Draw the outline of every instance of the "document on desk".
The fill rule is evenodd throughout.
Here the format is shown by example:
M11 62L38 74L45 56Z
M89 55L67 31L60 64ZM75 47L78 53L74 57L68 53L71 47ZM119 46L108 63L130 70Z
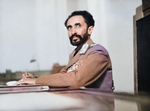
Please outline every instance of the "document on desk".
M34 92L38 91L42 91L49 90L49 87L48 86L34 85L27 85L13 86L8 86L4 85L6 86L0 86L0 94L5 93L11 93L24 92L31 92L36 91Z

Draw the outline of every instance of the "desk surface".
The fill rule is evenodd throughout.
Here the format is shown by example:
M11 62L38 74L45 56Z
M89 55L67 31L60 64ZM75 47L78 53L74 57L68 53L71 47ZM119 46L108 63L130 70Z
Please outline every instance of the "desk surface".
M2 94L0 94L0 111L47 111L149 111L149 109L147 110L139 110L139 106L141 108L137 102L132 100L124 99L116 97L114 99L114 95L112 92L108 92L100 91L97 89L84 89L80 90L58 90L60 91L51 90L40 92L29 92Z
M101 110L102 111L113 111L114 107L114 98L112 93L105 92L93 91L90 89L88 90L67 90L53 91L35 92L18 93L0 94L0 111L3 110L3 111L8 110L13 111L11 110L18 111L33 111L37 110L42 111L48 110L49 111L91 111L99 111L100 108Z

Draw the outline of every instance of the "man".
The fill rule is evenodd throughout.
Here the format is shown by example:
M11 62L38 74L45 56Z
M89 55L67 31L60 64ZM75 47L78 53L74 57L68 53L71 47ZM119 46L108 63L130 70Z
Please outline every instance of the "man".
M74 46L76 46L75 50L70 54L69 59L68 65L64 68L58 73L52 75L42 76L38 78L34 78L30 73L28 73L29 77L27 77L27 73L25 73L24 72L22 81L18 81L17 85L18 84L26 83L31 84L39 84L48 86L53 87L66 87L70 89L76 89L82 87L95 88L99 88L103 90L111 90L112 88L112 70L111 61L108 53L105 48L100 45L94 43L90 38L91 35L93 31L94 25L94 20L92 16L89 12L85 11L74 11L68 18L65 22L65 25L67 29L70 41L70 43Z

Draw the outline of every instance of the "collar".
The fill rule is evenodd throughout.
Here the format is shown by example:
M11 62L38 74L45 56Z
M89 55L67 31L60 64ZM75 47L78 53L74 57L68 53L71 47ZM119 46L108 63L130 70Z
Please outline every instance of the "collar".
M78 50L80 55L82 55L86 53L86 52L90 47L93 43L94 42L90 39L89 39L85 42L87 43L85 43L79 47L78 46L76 50L77 52ZM80 50L81 51L79 51L79 50Z
M83 44L82 44L75 49L75 51L79 51L85 44L88 44L90 46L92 44L93 44L95 43L91 40L93 39L89 39Z

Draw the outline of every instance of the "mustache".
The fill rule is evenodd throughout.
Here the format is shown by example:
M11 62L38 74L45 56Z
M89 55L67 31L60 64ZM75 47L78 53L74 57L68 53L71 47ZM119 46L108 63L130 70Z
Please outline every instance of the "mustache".
M75 36L79 38L81 41L82 39L82 37L80 35L74 34L70 37L71 42L74 36Z

